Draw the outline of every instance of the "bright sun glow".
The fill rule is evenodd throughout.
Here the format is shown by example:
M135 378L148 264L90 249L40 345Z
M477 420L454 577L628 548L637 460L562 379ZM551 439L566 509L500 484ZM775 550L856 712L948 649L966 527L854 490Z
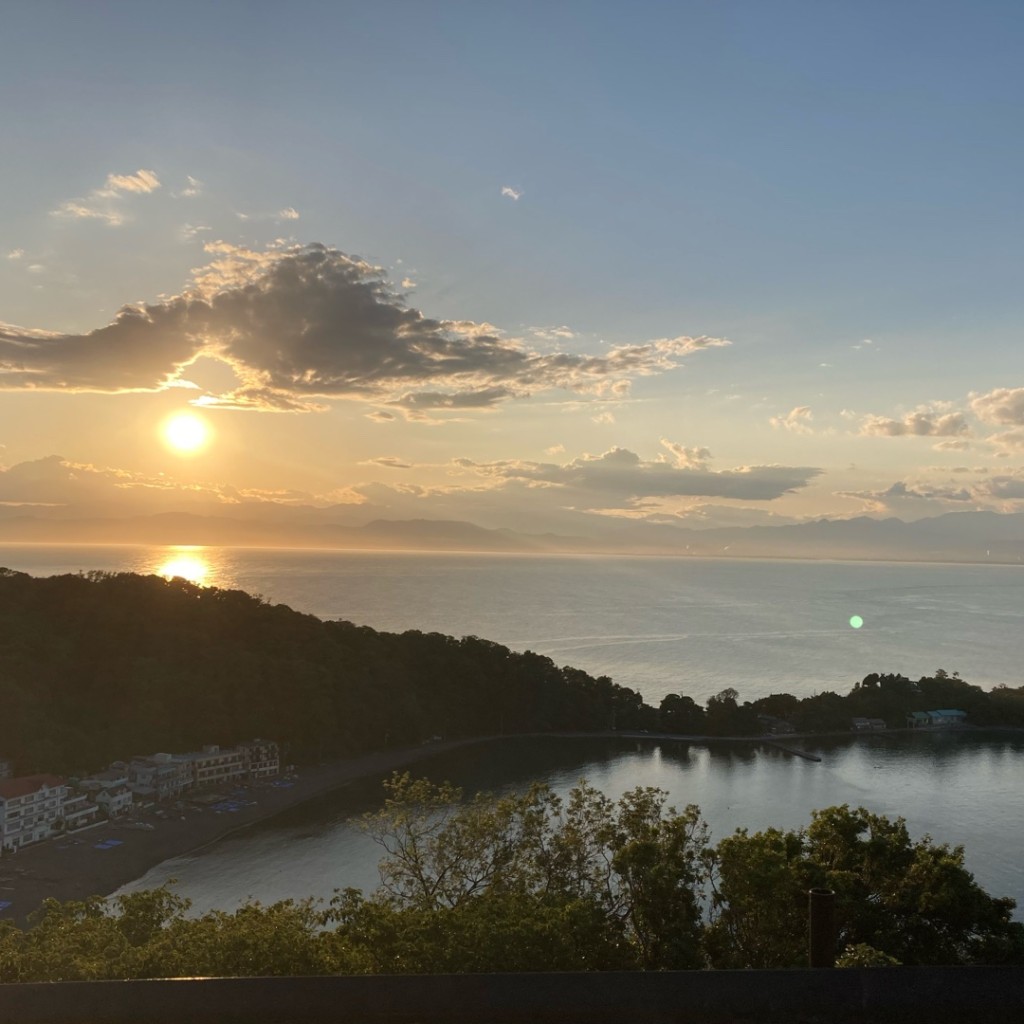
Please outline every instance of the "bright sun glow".
M158 570L158 574L166 578L180 577L194 584L201 585L205 584L210 571L210 566L203 556L201 548L177 548L163 561Z
M207 421L197 414L189 412L178 412L169 417L162 426L162 436L167 446L177 453L185 455L195 454L203 450L209 443L212 433Z

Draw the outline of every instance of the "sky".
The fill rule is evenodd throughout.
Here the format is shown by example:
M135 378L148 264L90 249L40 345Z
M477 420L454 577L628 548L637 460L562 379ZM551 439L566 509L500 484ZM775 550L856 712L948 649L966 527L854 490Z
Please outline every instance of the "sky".
M703 527L873 515L913 519L969 509L1024 511L1024 358L1021 350L1024 146L1024 10L1018 2L546 2L56 2L5 2L0 115L0 510L2 514L133 515L181 509L228 515L280 506L332 508L341 522L434 517L534 532L576 532L608 519ZM168 417L195 417L167 439Z

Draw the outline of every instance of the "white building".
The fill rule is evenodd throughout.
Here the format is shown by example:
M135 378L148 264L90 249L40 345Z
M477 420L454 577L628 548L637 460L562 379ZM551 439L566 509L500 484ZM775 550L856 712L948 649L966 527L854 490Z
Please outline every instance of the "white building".
M47 838L56 833L58 820L63 818L64 804L69 791L64 779L56 775L40 774L29 776L0 779L0 846L7 850L16 850L21 847Z
M268 741L257 738L251 741L242 742L239 746L245 756L246 767L249 778L254 780L263 778L276 777L280 772L280 756L278 744L272 741Z
M231 784L245 781L248 774L245 752L239 748L222 750L218 745L207 745L200 751L173 755L174 759L188 766L191 772L192 784L197 787Z
M176 798L193 785L191 765L168 753L157 753L150 756L133 758L128 767L128 784L135 795L141 798L162 801Z
M133 801L132 792L128 785L129 775L127 767L119 763L108 770L94 774L79 781L79 789L89 794L92 800L105 811L109 818L115 818L124 815L131 809Z
M100 807L85 793L67 796L63 805L63 816L66 832L73 832L96 822L99 818Z

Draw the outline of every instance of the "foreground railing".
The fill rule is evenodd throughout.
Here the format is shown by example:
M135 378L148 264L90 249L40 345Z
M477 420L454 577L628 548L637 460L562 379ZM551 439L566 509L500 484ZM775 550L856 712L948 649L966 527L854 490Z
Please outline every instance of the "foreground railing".
M1024 1020L1024 967L912 968L875 969L391 976L152 980L0 985L0 1021L29 1024L200 1024L242 1021L254 1024L520 1024L527 1022L607 1024L653 1022L732 1022L877 1021L910 1022L983 1021L987 1024Z

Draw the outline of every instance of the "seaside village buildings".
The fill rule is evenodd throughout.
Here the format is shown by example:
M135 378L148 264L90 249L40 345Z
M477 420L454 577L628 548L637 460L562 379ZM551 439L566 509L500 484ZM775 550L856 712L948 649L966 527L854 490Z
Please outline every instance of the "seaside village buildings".
M130 815L136 805L176 800L189 791L241 784L272 778L281 773L278 743L257 738L230 749L211 744L196 752L155 754L112 763L108 769L74 781L74 786L60 776L45 774L14 777L9 762L0 758L0 853L17 851L20 847L61 834L69 834L105 820L115 820Z

